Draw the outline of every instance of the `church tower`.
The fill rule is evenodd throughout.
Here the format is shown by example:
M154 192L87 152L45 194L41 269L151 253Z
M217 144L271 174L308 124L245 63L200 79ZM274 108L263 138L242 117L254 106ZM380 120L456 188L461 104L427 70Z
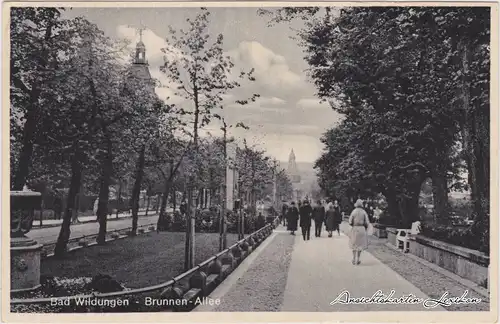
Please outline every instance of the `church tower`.
M139 31L140 39L136 45L135 54L131 68L131 71L134 77L134 78L138 78L142 80L148 86L148 90L154 93L154 83L149 70L149 65L146 56L146 47L142 40L143 28L140 28Z
M290 155L289 154L289 159L287 171L289 176L292 183L299 183L300 181L300 176L297 167L296 162L296 158L293 150L292 148Z
M134 64L146 64L147 66L146 54L146 50L145 45L142 41L142 29L140 32L140 39L138 43L136 45L136 52L135 57Z

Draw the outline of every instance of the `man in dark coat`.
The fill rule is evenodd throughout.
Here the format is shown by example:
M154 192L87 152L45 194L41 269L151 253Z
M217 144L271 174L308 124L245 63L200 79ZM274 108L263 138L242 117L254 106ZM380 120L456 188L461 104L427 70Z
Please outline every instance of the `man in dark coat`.
M310 240L310 233L311 223L312 213L312 209L307 200L305 200L300 208L299 212L300 216L300 225L302 232L302 233L304 240Z
M297 230L297 226L299 217L299 212L296 206L295 207L295 202L291 202L291 206L288 208L287 213L287 228L291 233L291 235L295 235L295 231Z
M322 206L321 201L317 200L317 204L313 209L313 216L315 223L315 234L316 238L321 236L321 231L323 223L325 219L325 209L323 205Z
M182 202L179 209L180 209L180 212L182 216L186 216L187 210L187 205L185 201L182 201Z
M283 202L282 211L281 215L280 220L283 224L285 227L286 225L287 211L288 207L285 202Z

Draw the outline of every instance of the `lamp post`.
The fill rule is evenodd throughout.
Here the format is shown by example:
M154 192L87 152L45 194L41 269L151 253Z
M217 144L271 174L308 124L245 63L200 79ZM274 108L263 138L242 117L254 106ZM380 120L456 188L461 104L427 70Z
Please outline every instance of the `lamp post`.
M226 216L226 210L230 210L233 209L233 194L234 186L232 183L230 187L231 192L228 196L228 179L233 181L235 175L234 170L235 170L236 150L235 146L231 146L230 154L228 154L227 149L228 140L227 136L229 128L242 128L248 130L249 128L241 122L234 125L228 125L224 117L218 114L214 114L214 117L219 119L222 123L221 129L223 133L223 152L224 174L221 188L222 200L221 213L220 217L221 219L221 230L219 242L220 247L219 248L221 251L227 248L227 239ZM229 178L228 175L232 175Z

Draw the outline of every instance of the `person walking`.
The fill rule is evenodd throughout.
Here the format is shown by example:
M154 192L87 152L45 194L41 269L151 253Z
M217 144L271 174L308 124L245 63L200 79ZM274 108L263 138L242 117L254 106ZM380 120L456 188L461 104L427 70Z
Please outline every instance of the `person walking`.
M325 209L323 205L319 199L316 206L313 209L313 216L315 223L315 234L316 238L321 236L321 232L324 220L325 220L325 213L326 215Z
M287 230L289 230L291 235L295 235L295 231L297 230L297 225L299 217L299 211L295 205L295 202L291 202L291 206L288 208L287 213Z
M339 236L340 234L340 229L339 227L342 222L342 217L341 208L337 200L335 200L333 204L333 226L332 231L337 231L338 233Z
M334 227L335 212L333 204L329 204L327 210L325 214L325 224L326 230L328 233L328 237L332 237L332 234Z
M359 265L361 252L366 249L368 244L368 240L367 229L370 224L367 212L363 208L363 201L359 198L354 205L354 209L351 213L348 221L351 226L351 230L349 236L349 246L351 249L353 254L352 265Z
M183 200L180 205L179 210L182 216L185 217L187 212L187 206L186 201Z
M300 217L300 225L304 241L309 240L310 240L310 233L311 223L312 213L312 209L308 201L306 200L305 199L299 211Z
M282 211L280 219L280 223L282 222L285 227L286 225L287 211L288 207L285 201L283 201Z

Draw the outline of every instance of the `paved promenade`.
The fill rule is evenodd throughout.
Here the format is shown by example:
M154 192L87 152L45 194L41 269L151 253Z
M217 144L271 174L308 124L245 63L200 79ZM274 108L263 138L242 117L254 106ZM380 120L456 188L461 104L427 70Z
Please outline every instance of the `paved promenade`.
M329 238L324 231L321 238L311 237L310 241L303 241L300 230L296 232L297 236L291 236L281 225L270 238L248 258L252 260L244 260L240 267L211 294L211 298L220 298L221 304L215 307L197 307L195 311L291 311L314 312L347 311L446 311L442 308L426 309L419 303L411 305L407 304L345 304L339 303L329 304L345 291L349 291L351 298L371 298L378 290L387 295L394 289L394 298L411 295L417 298L429 298L423 292L366 251L362 253L360 266L351 264L352 253L348 247L348 237L343 234ZM346 300L345 294L340 300Z
M336 311L424 311L422 304L405 305L385 304L345 304L337 303L331 305L329 304L345 291L349 293L351 298L370 297L379 290L387 295L393 290L395 291L394 298L412 294L416 297L428 298L423 292L367 252L362 253L360 266L351 264L352 253L348 246L348 237L342 234L339 236L314 238L309 241L303 241L302 237L296 235L291 265L288 274L288 278L281 311L301 311L312 312L317 311L321 312ZM347 294L340 297L340 300L347 300Z

